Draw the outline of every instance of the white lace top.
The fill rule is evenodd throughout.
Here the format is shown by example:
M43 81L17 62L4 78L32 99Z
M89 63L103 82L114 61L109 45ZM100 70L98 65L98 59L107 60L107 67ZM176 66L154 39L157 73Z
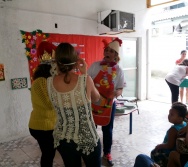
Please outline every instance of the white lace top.
M71 142L69 141L72 140L78 145L77 150L82 150L83 153L88 155L90 152L94 151L94 147L96 147L99 139L93 119L92 115L91 102L87 97L86 92L86 75L82 75L78 77L78 81L77 84L74 89L68 92L63 93L59 92L54 88L53 83L53 77L51 77L47 79L48 91L49 96L54 107L57 113L58 120L55 127L53 134L54 138L54 145L56 148L59 144L60 140L67 139L67 142Z

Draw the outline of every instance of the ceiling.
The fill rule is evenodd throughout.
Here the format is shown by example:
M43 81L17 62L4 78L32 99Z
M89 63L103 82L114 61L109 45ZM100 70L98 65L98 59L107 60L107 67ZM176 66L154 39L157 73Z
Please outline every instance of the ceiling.
M0 4L2 8L11 8L30 11L36 12L53 14L70 16L87 19L93 20L97 20L97 12L111 9L114 10L118 10L126 12L135 13L145 10L147 10L146 5L146 0L94 0L90 0L92 1L84 0L68 0L70 1L64 0L14 0L1 0Z

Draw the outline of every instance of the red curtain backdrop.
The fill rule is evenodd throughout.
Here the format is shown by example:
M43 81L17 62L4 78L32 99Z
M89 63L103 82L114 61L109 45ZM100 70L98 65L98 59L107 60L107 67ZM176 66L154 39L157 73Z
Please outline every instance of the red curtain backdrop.
M67 42L78 46L75 46L75 48L84 53L79 55L81 56L79 57L85 58L86 61L89 67L94 61L101 60L103 57L103 50L104 46L102 40L105 39L109 42L113 39L110 37L91 36L80 35L62 34L50 34L48 39L47 40L47 41L55 43L55 42L59 43L63 42ZM41 42L40 40L39 43ZM37 44L38 46L38 43Z
M38 59L36 55L38 46L40 42L44 40L47 41L51 42L56 45L57 45L62 42L66 42L71 43L80 54L80 57L85 59L88 65L88 68L93 62L104 59L103 58L103 53L104 45L102 41L104 39L108 42L112 41L112 37L96 36L79 35L69 34L62 34L44 33L40 30L38 30L31 32L26 32L21 30L22 38L22 43L25 43L26 47L26 53L25 53L28 59L29 68L31 81L32 81L33 72L39 63Z

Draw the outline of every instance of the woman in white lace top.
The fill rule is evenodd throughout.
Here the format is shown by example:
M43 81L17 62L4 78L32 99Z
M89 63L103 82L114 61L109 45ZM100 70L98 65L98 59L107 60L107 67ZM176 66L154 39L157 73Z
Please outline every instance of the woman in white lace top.
M65 167L81 167L81 157L87 167L101 167L101 146L98 134L97 133L94 121L93 120L91 108L91 101L94 102L98 101L100 99L100 95L95 87L93 82L91 78L86 74L87 66L84 60L78 58L78 56L74 48L71 44L67 43L62 43L57 47L55 57L59 73L58 75L48 78L47 82L48 86L48 92L52 103L57 113L58 120L53 133L54 139L54 145L57 149L61 155L65 165ZM75 69L79 69L80 75L75 73Z

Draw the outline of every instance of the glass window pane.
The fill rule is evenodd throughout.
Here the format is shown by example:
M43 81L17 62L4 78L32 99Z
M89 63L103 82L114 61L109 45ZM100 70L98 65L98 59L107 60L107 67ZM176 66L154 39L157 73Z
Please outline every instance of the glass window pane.
M137 54L137 39L135 38L129 38L127 39L122 39L122 44L120 52L120 61L119 65L121 66L123 70L126 83L126 87L123 90L123 96L130 97L137 97Z
M120 63L119 63L122 68L132 68L136 67L137 62L136 61L136 40L123 40L123 41L120 54Z
M137 84L136 86L137 80L137 70L125 70L124 73L125 80L126 82L126 86L123 90L123 96L128 97L137 97L137 86L136 88Z

